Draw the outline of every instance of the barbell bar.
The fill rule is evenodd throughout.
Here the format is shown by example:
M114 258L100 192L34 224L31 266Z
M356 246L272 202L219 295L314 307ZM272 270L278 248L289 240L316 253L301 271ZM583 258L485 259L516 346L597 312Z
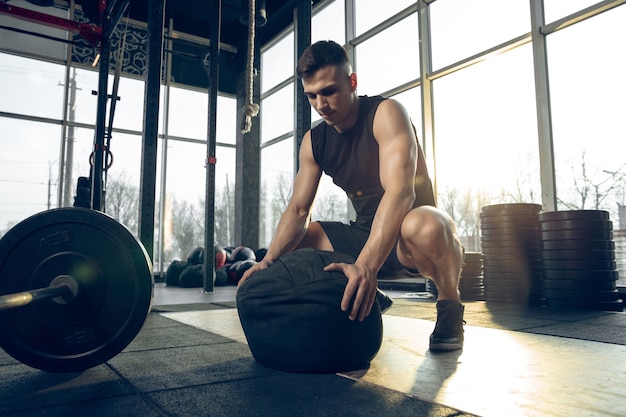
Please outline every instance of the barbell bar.
M51 372L71 372L82 371L105 362L121 352L137 335L151 310L153 290L152 264L143 246L126 227L102 212L83 208L59 208L36 214L17 224L0 239L0 345L10 356L29 366Z
M49 287L36 289L17 293L0 296L0 311L23 306L33 302L47 299L51 299L56 302L62 304L66 304L73 301L79 293L79 286L75 279L68 275L62 275L53 279Z

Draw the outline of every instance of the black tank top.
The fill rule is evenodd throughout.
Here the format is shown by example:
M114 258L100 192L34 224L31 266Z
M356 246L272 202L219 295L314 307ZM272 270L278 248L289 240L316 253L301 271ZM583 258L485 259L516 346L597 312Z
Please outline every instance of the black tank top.
M323 122L311 130L311 137L313 156L322 170L332 178L334 183L343 189L354 206L357 215L356 220L357 224L370 227L384 191L380 182L379 171L379 149L373 133L373 121L378 105L385 99L379 96L375 97L360 96L360 105L359 114L356 124L348 131L339 133L332 127ZM423 152L418 141L417 146L418 150L417 173L414 181L416 198L413 207L424 205L435 205L434 195L431 181L427 171Z

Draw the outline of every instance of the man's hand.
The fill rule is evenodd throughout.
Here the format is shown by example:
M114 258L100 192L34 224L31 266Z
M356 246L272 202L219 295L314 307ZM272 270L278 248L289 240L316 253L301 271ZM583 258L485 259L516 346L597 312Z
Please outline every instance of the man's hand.
M247 270L246 270L239 281L238 280L237 287L238 287L253 274L258 271L264 269L266 269L271 263L265 260L260 260L262 261L258 262Z
M349 313L350 320L354 320L363 321L370 313L375 299L377 287L377 281L376 272L365 268L357 264L337 263L331 263L324 268L325 271L340 271L346 276L348 280L341 303L341 307L342 311L347 311L350 307L350 301L354 298L351 311Z

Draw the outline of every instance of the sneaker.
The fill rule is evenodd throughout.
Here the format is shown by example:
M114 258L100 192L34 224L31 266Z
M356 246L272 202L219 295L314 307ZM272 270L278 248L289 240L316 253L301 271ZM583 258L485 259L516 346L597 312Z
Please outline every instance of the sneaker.
M384 292L379 289L377 289L376 299L379 301L380 306L381 314L384 314L386 311L390 309L393 304L393 300L387 296Z
M463 319L464 307L460 302L449 300L442 300L437 302L436 306L437 310L437 320L435 328L433 332L430 336L430 350L437 351L451 351L463 348L464 334L463 325L465 322Z

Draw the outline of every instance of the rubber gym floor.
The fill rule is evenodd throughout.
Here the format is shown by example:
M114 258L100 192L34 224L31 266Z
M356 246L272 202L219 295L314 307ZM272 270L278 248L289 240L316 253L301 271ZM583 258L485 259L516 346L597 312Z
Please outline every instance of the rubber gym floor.
M623 416L626 412L626 314L622 312L522 306L478 301L465 302L465 348L460 351L434 354L428 350L428 337L434 326L436 302L424 292L388 291L395 304L384 316L384 341L378 354L368 369L344 374L314 375L284 373L264 368L255 362L248 348L237 316L234 287L218 287L215 292L207 293L198 288L184 289L156 283L152 310L139 334L126 349L104 364L77 373L49 373L28 367L0 351L0 415L7 416L286 416L498 416Z

